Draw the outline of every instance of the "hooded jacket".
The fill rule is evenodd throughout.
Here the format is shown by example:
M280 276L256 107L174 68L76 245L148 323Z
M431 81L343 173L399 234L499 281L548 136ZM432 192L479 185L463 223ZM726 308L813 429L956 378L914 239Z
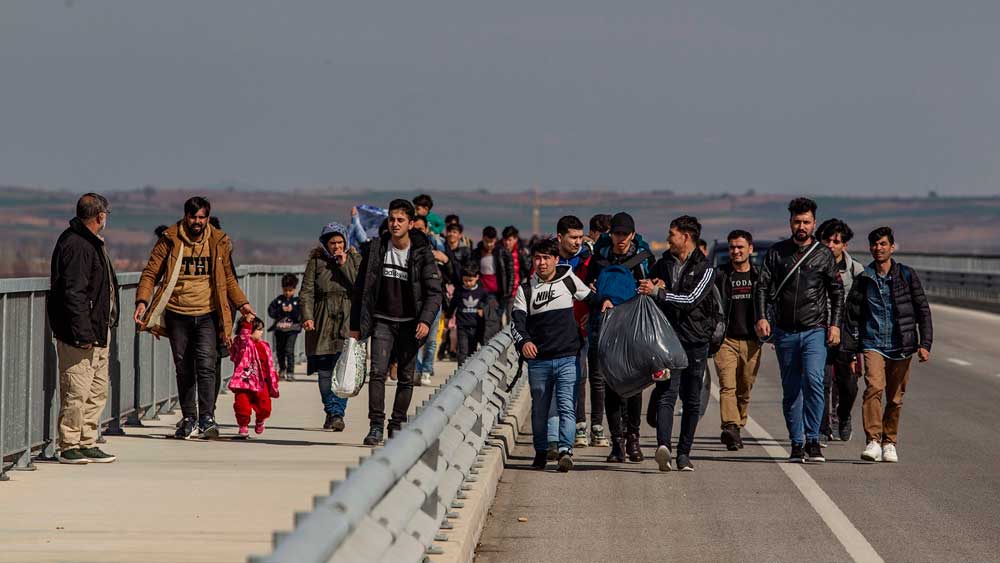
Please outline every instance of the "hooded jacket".
M893 329L900 336L901 351L904 356L912 355L919 347L930 351L933 340L933 326L930 307L918 276L914 270L893 260L889 272L891 283L890 288L895 314L895 321ZM876 274L872 262L854 281L851 292L847 299L845 324L854 341L849 351L854 352L862 352L861 348L869 314L867 294L869 284L877 283L874 278Z
M89 344L104 347L109 345L108 338L109 330L118 324L120 307L119 290L116 275L102 239L93 233L77 218L72 218L69 227L60 236L54 248L51 261L50 290L47 295L47 312L52 333L60 342L79 347Z
M650 272L650 278L657 278L665 282L667 286L654 294L654 299L674 328L682 344L695 346L710 343L716 324L717 304L712 289L715 277L715 272L702 252L694 249L679 270L679 279L674 279L673 271L678 258L666 251Z
M350 319L350 330L359 332L362 340L369 337L374 329L374 316L383 269L386 251L391 243L391 236L387 233L364 244L361 251L362 256L354 286ZM431 243L425 234L412 228L409 233L411 247L407 266L414 305L417 312L416 320L430 327L434 327L434 321L442 304L442 283L440 271L433 256Z
M575 276L568 265L557 265L554 277L548 282L541 280L536 273L518 286L511 315L513 327L511 333L518 351L522 353L524 345L532 341L539 351L534 359L543 360L575 356L579 353L582 343L574 315L574 302L583 301L595 306L599 299L582 280Z
M233 374L228 384L228 388L233 391L242 390L257 392L268 390L272 397L278 397L278 380L277 373L274 367L272 351L267 341L256 342L252 337L252 324L244 321L240 326L239 334L233 340L230 351L230 357L235 365Z
M139 326L140 330L162 336L166 335L164 312L175 286L181 270L185 244L180 236L181 220L166 230L155 245L140 278L136 293L136 304L143 303L148 305ZM233 313L229 306L231 304L238 309L249 302L239 286L230 258L232 246L228 235L220 229L206 227L211 263L210 281L211 303L220 320L219 338L228 345L232 341L233 327Z
M784 285L780 295L774 296L774 292L797 261L803 249L792 239L787 239L773 245L766 254L754 292L755 315L758 320L764 318L773 299L774 311L773 323L781 330L787 332L800 332L827 326L840 326L843 310L843 283L832 251L821 244L808 256L801 266Z
M497 294L498 301L502 304L506 303L514 291L513 261L513 257L503 246L502 241L498 240L495 244L492 253L497 280L498 293ZM475 260L477 267L484 251L482 241L477 246L470 259Z

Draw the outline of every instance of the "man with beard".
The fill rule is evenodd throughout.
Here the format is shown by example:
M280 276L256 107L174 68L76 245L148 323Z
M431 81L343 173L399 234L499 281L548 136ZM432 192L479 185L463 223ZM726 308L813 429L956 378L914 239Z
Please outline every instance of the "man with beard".
M789 203L791 237L772 246L765 257L754 294L757 335L762 339L773 338L781 375L783 395L783 412L791 444L790 462L825 462L819 441L821 420L824 406L824 374L827 346L836 347L840 342L840 329L844 303L841 277L833 252L814 238L816 203L809 198L796 198Z

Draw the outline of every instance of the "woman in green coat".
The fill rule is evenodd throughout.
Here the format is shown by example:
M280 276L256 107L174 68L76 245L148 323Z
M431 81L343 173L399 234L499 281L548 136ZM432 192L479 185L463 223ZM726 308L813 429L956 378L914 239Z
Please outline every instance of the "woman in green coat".
M344 418L347 400L336 396L331 389L334 368L348 338L351 306L351 296L361 257L356 251L347 247L347 230L343 225L333 222L324 227L319 238L321 245L312 251L307 262L300 293L306 353L308 357L308 373L318 372L320 393L326 416L323 429L342 431L345 427Z

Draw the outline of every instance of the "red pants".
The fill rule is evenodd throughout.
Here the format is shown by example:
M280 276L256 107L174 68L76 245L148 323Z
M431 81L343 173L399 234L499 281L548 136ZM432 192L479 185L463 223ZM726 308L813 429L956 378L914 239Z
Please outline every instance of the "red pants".
M236 419L239 426L248 426L251 418L252 411L256 412L256 422L260 423L267 419L271 413L271 399L267 390L256 392L245 390L234 390L234 410Z

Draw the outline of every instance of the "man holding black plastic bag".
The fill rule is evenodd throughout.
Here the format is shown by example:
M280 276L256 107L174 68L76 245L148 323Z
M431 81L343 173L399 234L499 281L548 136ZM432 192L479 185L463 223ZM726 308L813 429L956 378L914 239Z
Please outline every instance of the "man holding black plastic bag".
M670 249L653 267L649 280L641 280L638 290L640 294L652 296L675 330L688 359L686 369L671 374L668 380L657 382L648 407L651 419L655 410L657 437L657 448L655 456L660 471L671 471L671 443L675 404L679 395L683 403L683 412L677 450L677 468L682 471L693 471L694 467L689 458L699 417L700 394L710 341L716 324L715 312L717 304L712 290L715 274L705 255L696 249L702 227L695 217L685 215L671 221L668 238Z

